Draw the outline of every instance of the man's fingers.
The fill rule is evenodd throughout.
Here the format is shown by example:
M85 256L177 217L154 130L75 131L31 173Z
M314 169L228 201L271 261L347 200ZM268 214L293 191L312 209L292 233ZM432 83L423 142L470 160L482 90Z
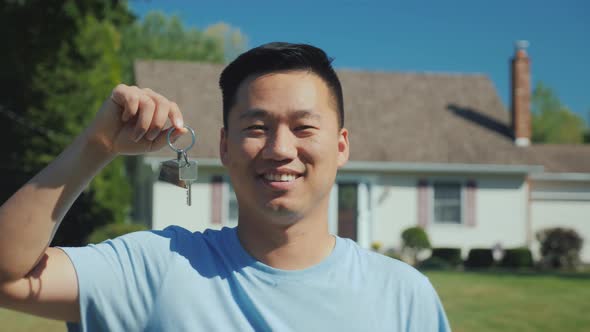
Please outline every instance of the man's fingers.
M170 109L170 102L165 98L160 96L155 99L156 103L156 107L150 127L145 137L149 140L152 141L158 136L164 127L166 123Z
M167 135L170 128L172 128L173 127L169 127L162 131L161 131L159 135L154 139L151 150L154 151L160 150L163 147L167 145ZM176 142L181 136L188 133L188 129L184 128L179 128L181 129L175 129L173 133L171 135L170 139L172 143ZM182 147L176 147L179 148L184 148Z
M139 107L141 110L138 115L136 125L131 138L136 142L142 139L147 132L150 127L156 107L156 104L153 99L146 94L143 94L140 96Z
M141 97L141 91L135 87L124 85L126 84L120 84L112 91L111 99L115 104L119 106L120 110L122 111L121 116L121 120L126 123L129 119L134 117L137 113L139 108L139 104Z
M184 126L183 117L179 107L175 102L171 102L170 109L168 116L171 122L175 127L179 129L184 128Z

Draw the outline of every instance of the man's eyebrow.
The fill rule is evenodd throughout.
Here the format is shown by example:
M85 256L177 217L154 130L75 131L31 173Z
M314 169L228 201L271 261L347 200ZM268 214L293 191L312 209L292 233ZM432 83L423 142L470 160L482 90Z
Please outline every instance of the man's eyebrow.
M250 119L264 118L268 116L268 112L262 109L250 109L248 110L243 112L239 115L239 119L241 120Z
M316 112L314 112L310 110L297 110L290 113L290 117L298 119L305 118L314 119L318 120L321 119L321 115Z
M250 109L243 112L239 115L239 120L248 120L266 118L270 116L269 112L263 109L253 108L255 109ZM306 118L319 120L321 117L319 113L309 110L297 110L289 112L289 118L299 119Z

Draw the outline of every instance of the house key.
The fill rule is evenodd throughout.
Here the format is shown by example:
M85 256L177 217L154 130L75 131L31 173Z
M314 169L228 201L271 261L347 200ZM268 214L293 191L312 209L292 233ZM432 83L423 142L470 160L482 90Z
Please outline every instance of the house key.
M177 153L177 158L162 163L159 176L159 180L160 180L170 183L179 187L187 189L187 205L191 207L192 200L191 185L197 178L198 173L197 168L197 162L189 160L187 153L187 151L191 149L195 143L196 137L193 129L187 126L185 126L190 132L192 136L192 140L190 145L183 149L176 148L170 140L171 135L175 129L174 127L170 128L167 135L167 140L169 147Z

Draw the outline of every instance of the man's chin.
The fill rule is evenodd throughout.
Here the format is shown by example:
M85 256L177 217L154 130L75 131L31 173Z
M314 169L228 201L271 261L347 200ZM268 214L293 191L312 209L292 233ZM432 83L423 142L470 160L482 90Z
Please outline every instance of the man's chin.
M265 213L270 217L270 222L274 224L287 225L293 224L304 217L301 212L287 206L283 204L278 204L270 202L266 205Z

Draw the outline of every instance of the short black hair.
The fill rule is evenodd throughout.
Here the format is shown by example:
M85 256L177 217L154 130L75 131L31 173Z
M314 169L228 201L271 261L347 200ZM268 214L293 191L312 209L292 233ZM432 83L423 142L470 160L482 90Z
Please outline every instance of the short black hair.
M278 71L301 70L309 71L320 77L327 85L336 103L340 129L344 124L344 112L342 88L338 77L332 66L333 58L328 57L322 49L306 44L295 44L283 42L271 42L249 50L239 56L224 69L220 76L219 85L222 91L223 107L223 119L224 127L228 129L228 118L230 110L234 105L238 88L245 79L252 75L260 75Z

